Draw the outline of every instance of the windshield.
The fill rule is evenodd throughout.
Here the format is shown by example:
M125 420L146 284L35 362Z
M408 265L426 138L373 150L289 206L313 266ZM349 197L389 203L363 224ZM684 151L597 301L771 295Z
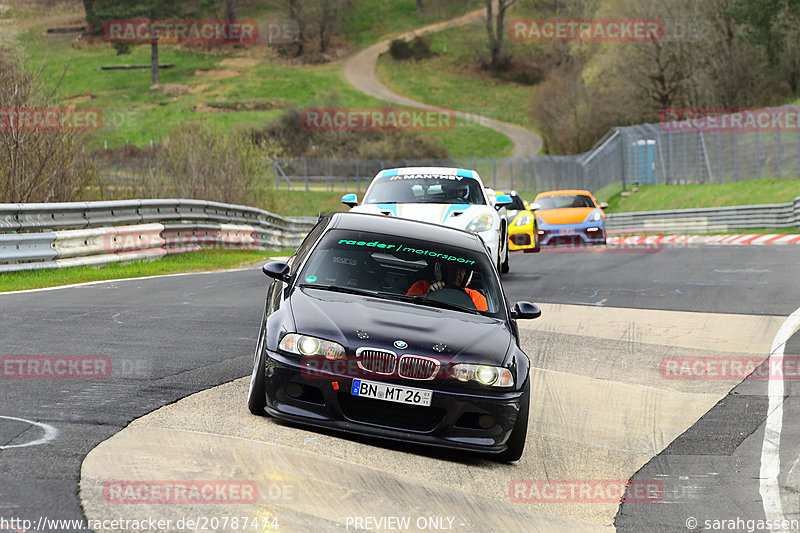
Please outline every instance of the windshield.
M596 207L591 197L586 195L558 195L539 198L536 201L542 210L550 209L573 208L594 208Z
M301 286L368 294L382 298L403 300L418 305L447 308L501 318L504 316L502 295L493 266L484 253L408 237L389 236L376 233L345 230L331 230L321 241L298 277ZM443 287L432 287L440 281Z
M368 204L389 203L426 203L449 204L470 204L485 205L485 200L481 185L477 180L460 176L428 174L422 175L411 175L376 178L367 193L364 203Z
M523 199L518 195L509 195L512 199L512 204L508 205L507 208L509 210L525 210L526 208L524 204ZM502 194L501 192L497 194Z

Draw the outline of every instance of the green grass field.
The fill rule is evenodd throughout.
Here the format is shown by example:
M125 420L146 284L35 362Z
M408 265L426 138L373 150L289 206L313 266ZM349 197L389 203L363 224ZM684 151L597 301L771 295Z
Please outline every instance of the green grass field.
M608 199L610 213L690 208L786 203L800 196L800 179L761 179L733 183L688 185L663 185L639 187L638 192L626 197L621 196L621 192L615 194Z
M73 47L68 37L43 34L41 26L19 33L18 38L26 51L29 65L37 67L43 64L45 77L53 85L64 75L58 92L62 105L99 109L104 122L99 131L89 132L90 146L117 146L129 143L141 147L162 140L171 129L182 123L201 120L209 122L221 131L242 127L261 127L276 119L285 108L292 106L330 105L360 108L381 106L382 102L353 89L342 77L340 62L315 65L295 65L277 61L273 50L253 48L244 49L218 48L210 52L192 50L166 44L159 48L160 63L176 65L160 71L160 87L150 88L150 70L100 71L101 65L150 64L149 46L134 46L130 54L120 56L107 42ZM459 124L452 130L425 132L425 136L439 140L453 157L472 156L503 156L510 150L510 141L502 135L473 123ZM348 20L361 29L355 30L356 40L368 38L357 36L381 32L372 25L378 21L371 14ZM360 0L365 4L374 3L379 14L387 10L394 14L415 2L380 2L376 0ZM251 16L280 15L280 10L269 3ZM414 15L404 20L407 25L418 19L421 24L430 22L426 16ZM26 12L18 16L35 17L35 12Z
M291 255L294 250L286 250L278 252L252 251L212 250L167 256L155 261L139 261L126 264L112 264L102 267L73 267L61 269L42 270L6 273L0 275L0 292L13 291L106 280L143 277L179 273L232 269L255 264L272 256Z
M387 53L380 57L376 71L378 78L395 92L430 104L488 117L533 128L530 118L529 109L532 87L503 81L494 78L488 73L479 69L476 64L476 51L486 46L486 31L482 25L470 25L462 27L449 29L427 35L431 40L431 49L436 55L431 58L419 61L396 61ZM521 43L509 43L509 49L520 48ZM531 51L518 50L518 54Z

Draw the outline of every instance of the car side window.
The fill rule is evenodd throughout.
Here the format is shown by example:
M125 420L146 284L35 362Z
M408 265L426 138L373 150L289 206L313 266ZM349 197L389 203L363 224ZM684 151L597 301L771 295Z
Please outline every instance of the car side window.
M296 251L290 272L293 275L304 261L317 241L324 231L328 224L328 219L326 218L317 223L317 224L306 236Z

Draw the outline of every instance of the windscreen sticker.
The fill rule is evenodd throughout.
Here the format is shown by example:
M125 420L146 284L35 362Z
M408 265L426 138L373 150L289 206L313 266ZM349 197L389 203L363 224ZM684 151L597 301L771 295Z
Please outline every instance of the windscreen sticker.
M318 280L317 276L315 276L311 275L313 276L308 276L305 281L309 283L313 283Z
M474 265L475 261L429 250L412 248L404 245L390 244L383 243L376 241L359 241L342 239L336 244L347 246L367 247L384 249L429 256L445 260L458 262L467 265Z
M390 181L397 180L420 179L432 179L449 180L460 181L464 178L461 176L448 175L438 174L411 174L407 175L392 176L387 178Z
M351 258L334 256L332 260L334 262L332 263L345 264L355 266L357 266L358 263L356 259Z

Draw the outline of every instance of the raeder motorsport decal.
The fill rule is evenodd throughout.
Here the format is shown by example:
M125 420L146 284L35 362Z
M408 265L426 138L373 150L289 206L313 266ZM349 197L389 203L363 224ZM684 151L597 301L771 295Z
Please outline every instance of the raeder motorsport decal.
M360 241L340 239L337 244L345 246L370 247L402 252L420 254L465 264L474 265L475 261L442 253L438 253L430 250L418 249L402 245L381 243L377 241Z

